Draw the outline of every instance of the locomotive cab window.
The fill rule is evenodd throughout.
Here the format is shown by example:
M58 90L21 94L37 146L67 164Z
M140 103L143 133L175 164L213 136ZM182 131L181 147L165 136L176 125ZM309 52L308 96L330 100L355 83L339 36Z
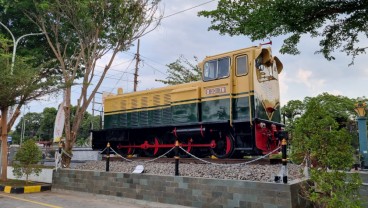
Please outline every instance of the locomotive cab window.
M246 75L248 73L247 60L247 56L245 55L241 56L240 56L236 58L236 75L239 76Z
M207 81L224 78L229 76L230 60L227 56L226 58L217 59L215 60L207 61L204 66L203 80L206 81Z

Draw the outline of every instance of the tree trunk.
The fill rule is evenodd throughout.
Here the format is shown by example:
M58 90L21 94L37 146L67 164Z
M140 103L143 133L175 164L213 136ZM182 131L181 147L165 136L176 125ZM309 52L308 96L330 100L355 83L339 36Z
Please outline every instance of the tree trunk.
M72 157L72 147L73 147L70 142L70 141L68 142L64 144L63 143L62 150L63 148L62 155L62 160L61 165L62 163L62 168L69 168L70 166L71 161Z
M62 168L69 168L70 167L71 159L71 158L64 153L62 155Z
M7 179L7 160L8 162L7 155L8 151L7 144L7 121L8 107L3 107L1 110L1 115L2 115L1 119L2 133L1 137L2 141L1 143L2 153L1 157L2 161L1 170L2 168L1 175L1 179L2 181L6 181Z

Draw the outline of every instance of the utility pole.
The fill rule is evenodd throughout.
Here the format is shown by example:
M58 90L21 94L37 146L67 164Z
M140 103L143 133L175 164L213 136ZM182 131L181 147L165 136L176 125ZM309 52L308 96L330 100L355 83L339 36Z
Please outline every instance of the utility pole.
M137 51L136 56L136 63L134 77L134 92L136 92L138 83L138 67L140 60L139 50L140 44L140 39L138 39Z

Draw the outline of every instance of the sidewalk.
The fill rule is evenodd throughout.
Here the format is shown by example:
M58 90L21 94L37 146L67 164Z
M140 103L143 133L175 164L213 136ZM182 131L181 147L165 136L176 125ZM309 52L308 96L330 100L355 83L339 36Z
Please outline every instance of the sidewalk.
M131 208L189 208L184 206L169 204L158 203L119 197L94 194L73 191L69 191L57 189L52 189L52 191L28 194L9 194L2 192L0 192L1 203L0 201L1 208L12 208L16 207L29 208L43 208L47 207L56 208L79 208L83 207L94 208L114 208L118 207Z

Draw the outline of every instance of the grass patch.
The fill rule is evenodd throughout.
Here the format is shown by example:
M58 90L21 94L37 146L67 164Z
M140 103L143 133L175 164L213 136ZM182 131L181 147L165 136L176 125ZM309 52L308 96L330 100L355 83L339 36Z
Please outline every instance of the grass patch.
M6 180L8 181L0 181L0 185L5 186L15 186L13 187L22 186L27 186L42 185L46 183L43 183L30 181L29 180L27 184L25 180L8 179Z

